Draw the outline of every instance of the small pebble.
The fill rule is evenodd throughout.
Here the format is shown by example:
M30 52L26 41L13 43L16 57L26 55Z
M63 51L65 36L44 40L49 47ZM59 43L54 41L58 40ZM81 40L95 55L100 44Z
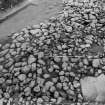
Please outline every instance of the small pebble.
M35 93L36 92L40 92L40 88L41 87L37 86L35 87L34 88Z
M50 74L43 74L43 77L46 79L50 77Z
M59 74L60 75L64 75L66 73L64 71L60 71Z
M36 60L36 58L32 55L30 55L28 59L28 64L31 64L35 62Z
M62 61L65 62L69 61L69 58L67 56L63 56Z
M63 85L61 84L63 83L58 83L56 84L57 88L61 89Z
M33 72L34 71L35 71L37 66L36 63L32 63L31 67Z
M42 98L38 98L37 101L37 103L43 103L43 99Z
M31 93L31 88L30 87L26 87L24 90L25 94L25 96L29 96Z
M96 68L99 67L100 63L100 59L93 59L92 65L94 65L92 66Z
M50 92L54 92L56 90L55 86L51 86L50 88Z
M29 85L29 87L32 87L30 88L34 87L35 83L36 83L35 80L32 80Z
M54 94L54 98L58 98L59 96L59 95L58 91L55 91Z
M37 72L38 74L42 74L42 69L40 68L36 70L38 71Z
M29 72L31 67L28 65L23 67L21 68L23 69L21 69L23 73L28 73ZM26 63L25 62L25 64L26 64Z
M56 62L60 62L61 60L59 56L55 56L54 59Z
M0 84L4 83L5 82L5 78L1 77L0 80Z
M40 52L39 51L38 56L39 59L44 57L44 52Z
M90 64L89 63L87 59L83 59L83 63L86 65Z
M26 79L26 75L24 74L20 74L18 77L18 78L20 81L24 81Z

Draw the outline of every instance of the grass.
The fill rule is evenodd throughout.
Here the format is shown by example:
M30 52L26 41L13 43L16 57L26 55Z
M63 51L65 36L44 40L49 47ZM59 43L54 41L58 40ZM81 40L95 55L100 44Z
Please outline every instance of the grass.
M12 8L24 1L26 0L0 0L0 12L3 13L1 12L6 12L7 9Z

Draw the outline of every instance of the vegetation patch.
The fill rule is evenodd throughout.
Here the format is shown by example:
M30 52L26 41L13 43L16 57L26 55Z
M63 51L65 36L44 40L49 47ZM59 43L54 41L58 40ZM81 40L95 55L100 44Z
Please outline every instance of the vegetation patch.
M21 3L26 0L0 0L0 12L5 12L7 9L12 8Z

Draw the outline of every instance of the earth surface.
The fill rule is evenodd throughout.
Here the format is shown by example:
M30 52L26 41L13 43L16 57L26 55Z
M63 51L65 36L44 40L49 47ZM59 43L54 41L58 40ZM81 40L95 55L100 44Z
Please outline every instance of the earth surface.
M30 5L26 8L16 14L8 19L2 23L0 25L0 42L1 42L7 39L6 35L7 36L10 35L12 33L16 32L21 29L27 26L28 26L40 23L41 22L43 22L53 16L55 16L61 11L63 7L62 6L62 0L33 0L33 3L36 5Z

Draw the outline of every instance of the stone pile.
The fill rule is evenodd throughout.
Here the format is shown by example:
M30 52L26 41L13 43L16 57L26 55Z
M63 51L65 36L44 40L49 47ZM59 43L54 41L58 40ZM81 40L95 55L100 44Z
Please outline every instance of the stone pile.
M72 0L64 2L64 9L58 17L54 17L50 18L47 22L36 25L26 27L10 36L10 43L0 44L0 97L4 103L16 103L16 102L20 105L50 105L63 103L68 101L76 103L78 105L82 105L84 101L84 98L81 91L81 87L80 82L81 78L88 76L98 76L101 74L105 74L105 58L104 54L105 48L105 36L104 38L105 30L105 18L104 5L103 1L89 0ZM74 103L70 105L75 105ZM19 97L18 99L15 97Z

